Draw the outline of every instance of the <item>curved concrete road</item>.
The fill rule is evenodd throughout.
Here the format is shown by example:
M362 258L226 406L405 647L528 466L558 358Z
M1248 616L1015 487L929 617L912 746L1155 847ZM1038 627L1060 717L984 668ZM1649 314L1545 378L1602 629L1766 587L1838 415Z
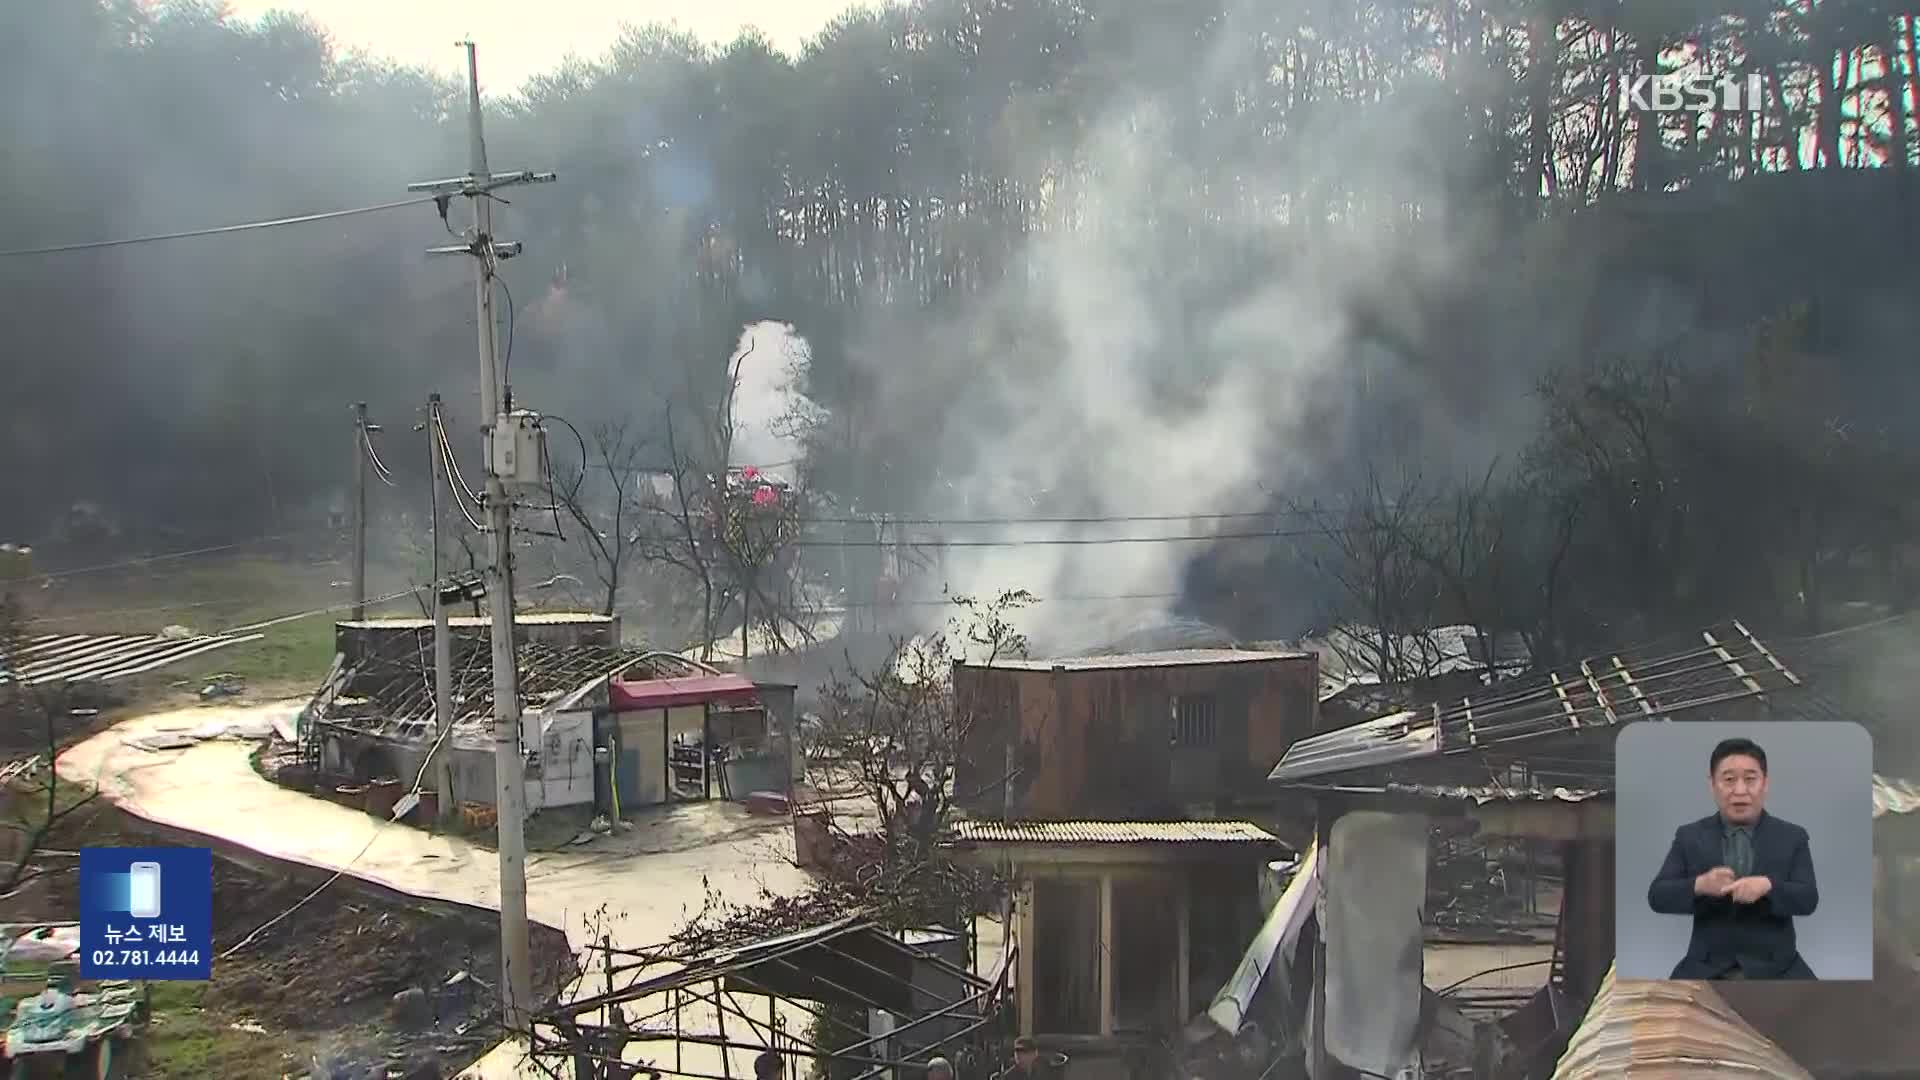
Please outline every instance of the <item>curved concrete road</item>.
M67 750L56 765L63 780L95 784L112 803L139 817L230 841L271 856L350 874L407 893L498 909L498 860L495 852L398 824L384 825L362 812L275 786L251 768L252 741L215 739L177 750L145 751L128 742L159 734L189 732L228 722L250 727L298 709L303 701L269 705L194 707L128 720ZM527 863L529 915L566 932L577 949L593 939L596 913L606 912L602 930L620 947L638 948L664 941L704 899L703 879L728 900L750 902L764 889L795 892L806 879L791 863L792 839L782 819L750 818L737 805L694 804L646 816L627 833L563 853L531 854ZM527 1075L519 1048L509 1043L461 1076L486 1079Z

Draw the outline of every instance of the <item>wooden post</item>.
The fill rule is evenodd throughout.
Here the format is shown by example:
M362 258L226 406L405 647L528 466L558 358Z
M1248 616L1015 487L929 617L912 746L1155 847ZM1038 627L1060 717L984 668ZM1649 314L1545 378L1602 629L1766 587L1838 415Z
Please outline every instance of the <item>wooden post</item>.
M610 999L615 992L612 951L609 935L603 934L601 941L604 959L605 992ZM609 1003L604 1021L607 1027L612 1028L614 1011L621 1008L617 1003Z
M357 621L365 620L367 595L366 570L367 542L367 468L370 451L370 441L367 403L359 402L354 405L354 422L351 583L352 591L351 619Z
M1019 882L1015 895L1017 938L1017 995L1019 1014L1020 1035L1031 1037L1035 1035L1035 909L1036 894L1033 881L1016 878Z
M1099 965L1100 1035L1111 1038L1115 1030L1113 1010L1114 984L1113 879L1111 872L1102 872L1100 876L1099 929Z

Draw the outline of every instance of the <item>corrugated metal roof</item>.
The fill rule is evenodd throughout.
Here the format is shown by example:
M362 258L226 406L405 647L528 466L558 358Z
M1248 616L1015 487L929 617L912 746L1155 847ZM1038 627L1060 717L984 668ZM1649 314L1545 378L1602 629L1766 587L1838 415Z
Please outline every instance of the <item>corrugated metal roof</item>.
M1768 1080L1813 1080L1809 1073L1742 1019L1707 982L1632 980L1618 982L1610 969L1584 1021L1574 1033L1553 1074L1553 1080L1589 1080L1594 1077L1657 1076L1665 1080L1684 1080L1695 1077L1762 1077Z
M1610 788L1495 784L1477 785L1390 782L1378 785L1306 784L1296 785L1299 790L1351 795L1378 795L1446 801L1470 801L1480 804L1495 802L1546 802L1577 803L1610 796L1614 793Z
M1430 722L1428 714L1404 711L1300 740L1288 749L1269 776L1270 781L1285 783L1430 756L1440 752L1440 728Z
M1890 778L1875 774L1873 778L1873 816L1877 819L1889 813L1902 815L1920 811L1920 785L1910 781Z
M1109 821L1007 822L982 821L958 821L950 829L951 840L961 843L1056 844L1119 843L1279 843L1276 837L1250 822L1236 821L1125 822Z
M30 684L41 684L59 681L112 681L137 675L229 646L259 639L263 634L192 636L138 635L43 635L32 638L15 657L21 679ZM0 682L10 677L4 671L0 671Z
M997 659L990 665L965 665L1036 671L1048 671L1059 668L1069 671L1089 671L1149 667L1188 666L1311 658L1313 653L1305 651L1262 651L1235 649L1180 649L1174 650L1032 660L1014 659Z
M1798 686L1800 680L1738 622L1705 629L1693 639L1590 658L1572 669L1541 678L1498 683L1453 705L1403 711L1295 742L1268 776L1271 781L1287 783L1438 756L1477 753L1543 738L1611 728L1634 719L1671 716Z
M735 704L757 701L758 688L752 681L738 674L722 674L628 681L617 677L612 680L609 690L610 702L614 709L644 710L707 702Z

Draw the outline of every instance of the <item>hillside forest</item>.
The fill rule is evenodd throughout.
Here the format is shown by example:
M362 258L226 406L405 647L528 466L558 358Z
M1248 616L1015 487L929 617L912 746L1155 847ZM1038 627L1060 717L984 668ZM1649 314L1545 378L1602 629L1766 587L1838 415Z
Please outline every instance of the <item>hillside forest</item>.
M729 465L783 476L777 567L788 643L812 633L801 609L1027 588L1058 643L1145 612L1195 617L1243 639L1297 635L1335 620L1406 631L1451 621L1525 637L1540 661L1732 614L1764 627L1818 630L1852 607L1900 609L1914 597L1915 479L1916 6L1908 0L917 0L848 12L791 56L752 31L717 47L665 26L637 26L519 87L485 87L492 167L554 169L558 183L513 191L495 221L526 253L503 265L502 338L515 399L570 426L552 445L581 514L530 513L529 573L571 573L592 607L644 606L651 633L693 636L737 620L646 525L663 474L713 484ZM424 254L468 223L419 205L287 228L73 251L65 246L397 202L408 184L466 170L465 88L434 75L336 48L318 26L292 15L243 22L204 2L12 0L0 12L0 323L5 325L0 538L35 544L44 568L303 531L331 543L350 480L354 401L382 426L381 528L419 543L429 447L412 433L429 392L443 393L457 454L478 458L473 296L468 266ZM1622 108L1622 83L1655 73L1761 76L1763 100L1742 111L1652 113Z

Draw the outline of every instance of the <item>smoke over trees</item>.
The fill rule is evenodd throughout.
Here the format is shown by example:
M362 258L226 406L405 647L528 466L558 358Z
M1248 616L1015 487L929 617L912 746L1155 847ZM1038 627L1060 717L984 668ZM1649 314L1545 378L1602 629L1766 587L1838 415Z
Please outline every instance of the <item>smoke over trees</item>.
M497 162L555 168L563 180L499 215L529 254L507 265L516 399L590 429L722 397L743 326L775 319L806 341L803 485L842 516L1098 519L942 535L1015 541L1096 540L1162 529L1115 519L1277 512L1241 526L1199 517L1163 532L1313 532L1290 508L1338 502L1377 475L1420 475L1434 522L1405 548L1407 572L1433 575L1431 606L1567 645L1719 606L1818 620L1817 596L1907 596L1911 377L1896 370L1912 331L1915 8L1890 2L1305 4L925 0L841 17L795 58L750 32L724 48L645 26L495 102L489 141ZM472 420L471 305L464 268L420 253L445 238L430 206L254 234L0 260L7 341L0 498L20 539L56 542L75 502L109 507L131 544L150 548L304 527L343 485L349 402L363 398L401 419L432 389ZM464 167L457 86L337 50L299 18L236 23L206 4L17 0L0 11L1 250L148 234L396 200L407 184ZM1032 588L1055 619L1078 617L1047 597L1171 594L1248 633L1293 633L1333 602L1300 538L1219 538L1216 543L1018 544L948 550L941 574L963 593ZM1621 81L1689 66L1712 75L1760 73L1768 93L1758 112L1654 115L1621 111ZM1478 566L1495 538L1508 570Z

